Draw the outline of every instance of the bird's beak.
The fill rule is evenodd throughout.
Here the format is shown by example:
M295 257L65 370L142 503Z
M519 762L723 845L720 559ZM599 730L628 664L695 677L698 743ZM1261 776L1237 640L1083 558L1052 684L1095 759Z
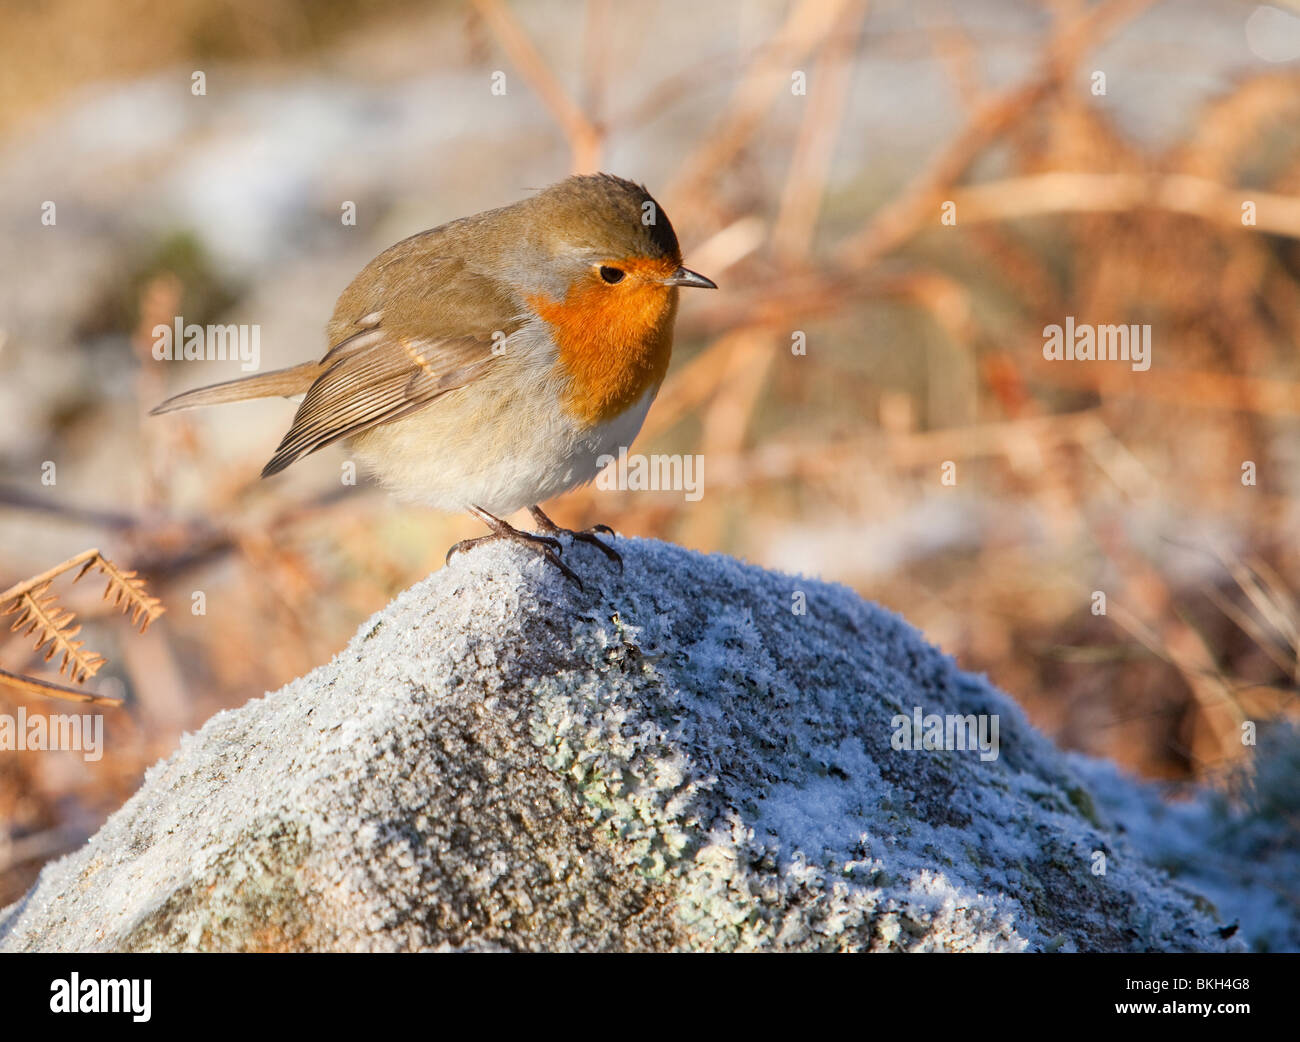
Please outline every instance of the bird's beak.
M663 280L664 285L674 286L716 289L717 285L711 280L704 276L680 266L671 276Z

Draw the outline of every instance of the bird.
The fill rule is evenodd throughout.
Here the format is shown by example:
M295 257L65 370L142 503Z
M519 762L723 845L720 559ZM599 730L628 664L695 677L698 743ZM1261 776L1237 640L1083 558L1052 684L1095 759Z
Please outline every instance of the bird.
M489 534L454 544L445 558L487 541L506 540L530 547L578 585L582 579L561 560L563 534L596 546L621 569L621 555L600 536L615 536L606 524L578 532L559 527L538 505L596 478L601 460L632 444L664 380L670 362L679 288L718 288L712 280L683 266L682 250L668 216L644 186L610 173L574 175L509 205L461 218L405 238L374 257L340 294L327 327L327 349L319 360L182 392L153 408L151 414L266 397L303 395L290 426L261 474L267 478L325 446L341 440L378 483L399 498L449 513L468 512L486 524ZM503 519L527 507L538 531L518 529Z

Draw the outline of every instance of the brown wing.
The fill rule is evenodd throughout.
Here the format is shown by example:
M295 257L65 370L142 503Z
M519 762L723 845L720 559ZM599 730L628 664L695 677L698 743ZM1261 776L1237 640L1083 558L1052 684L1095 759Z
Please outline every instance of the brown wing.
M429 405L442 395L477 378L493 360L494 334L511 335L523 322L512 294L496 279L469 270L461 260L428 255L439 243L437 230L400 243L371 262L341 296L330 324L332 346L320 363L322 370L299 406L292 425L262 473L264 477L276 474L298 459L340 439L400 418Z

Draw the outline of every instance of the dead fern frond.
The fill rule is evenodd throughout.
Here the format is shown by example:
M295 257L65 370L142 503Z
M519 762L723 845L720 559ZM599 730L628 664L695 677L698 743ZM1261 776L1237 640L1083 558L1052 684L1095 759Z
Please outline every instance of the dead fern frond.
M82 641L76 639L81 630L80 625L73 625L75 615L58 605L55 595L48 593L50 582L46 581L34 589L23 593L0 611L4 616L17 615L9 630L25 636L36 635L34 650L38 653L45 650L44 660L48 662L58 654L62 655L58 673L68 675L74 682L81 683L96 673L106 660L102 656L85 651Z
M43 652L46 663L61 654L58 672L79 685L96 674L106 661L103 656L87 650L78 638L82 628L75 621L74 613L63 608L50 588L54 578L80 565L74 582L95 569L108 579L103 597L130 617L132 625L142 632L165 611L160 600L149 594L144 581L133 571L122 569L94 548L74 556L56 567L19 583L0 594L0 616L16 616L10 627L11 631L35 637L35 652ZM0 682L19 689L53 697L120 706L121 699L95 695L57 684L0 670Z
M97 569L107 577L107 584L104 595L105 600L111 600L115 607L121 607L123 614L130 614L132 626L137 626L142 634L165 610L160 600L148 593L144 581L136 572L121 569L108 559L98 554L84 564L73 582L77 581L93 569Z

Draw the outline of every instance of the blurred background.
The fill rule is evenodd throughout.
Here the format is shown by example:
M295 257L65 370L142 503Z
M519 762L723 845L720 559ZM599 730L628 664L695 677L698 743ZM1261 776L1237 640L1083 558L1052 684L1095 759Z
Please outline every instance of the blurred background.
M704 494L580 490L546 507L562 525L596 523L840 582L898 611L967 669L988 673L1058 742L1172 783L1218 783L1243 760L1241 722L1296 714L1300 618L1300 6L1215 0L787 0L616 2L349 0L9 0L0 56L0 589L94 546L142 575L169 611L141 637L100 598L102 580L61 578L53 587L107 663L85 687L127 700L105 710L105 755L0 752L0 906L22 894L44 862L73 848L134 791L145 769L217 710L240 705L327 660L394 594L438 568L450 543L482 532L476 521L402 506L367 484L341 481L344 450L330 447L269 482L257 479L294 410L278 399L149 419L146 410L171 392L240 375L238 362L156 362L152 327L173 322L257 324L264 370L320 356L333 300L368 259L398 239L455 217L511 202L572 172L604 169L644 182L673 219L690 266L716 279L719 292L683 295L673 366L636 451L704 455ZM1074 321L1150 325L1152 366L1043 359L1044 328ZM58 674L4 627L0 668L54 680ZM0 713L82 711L0 685Z

